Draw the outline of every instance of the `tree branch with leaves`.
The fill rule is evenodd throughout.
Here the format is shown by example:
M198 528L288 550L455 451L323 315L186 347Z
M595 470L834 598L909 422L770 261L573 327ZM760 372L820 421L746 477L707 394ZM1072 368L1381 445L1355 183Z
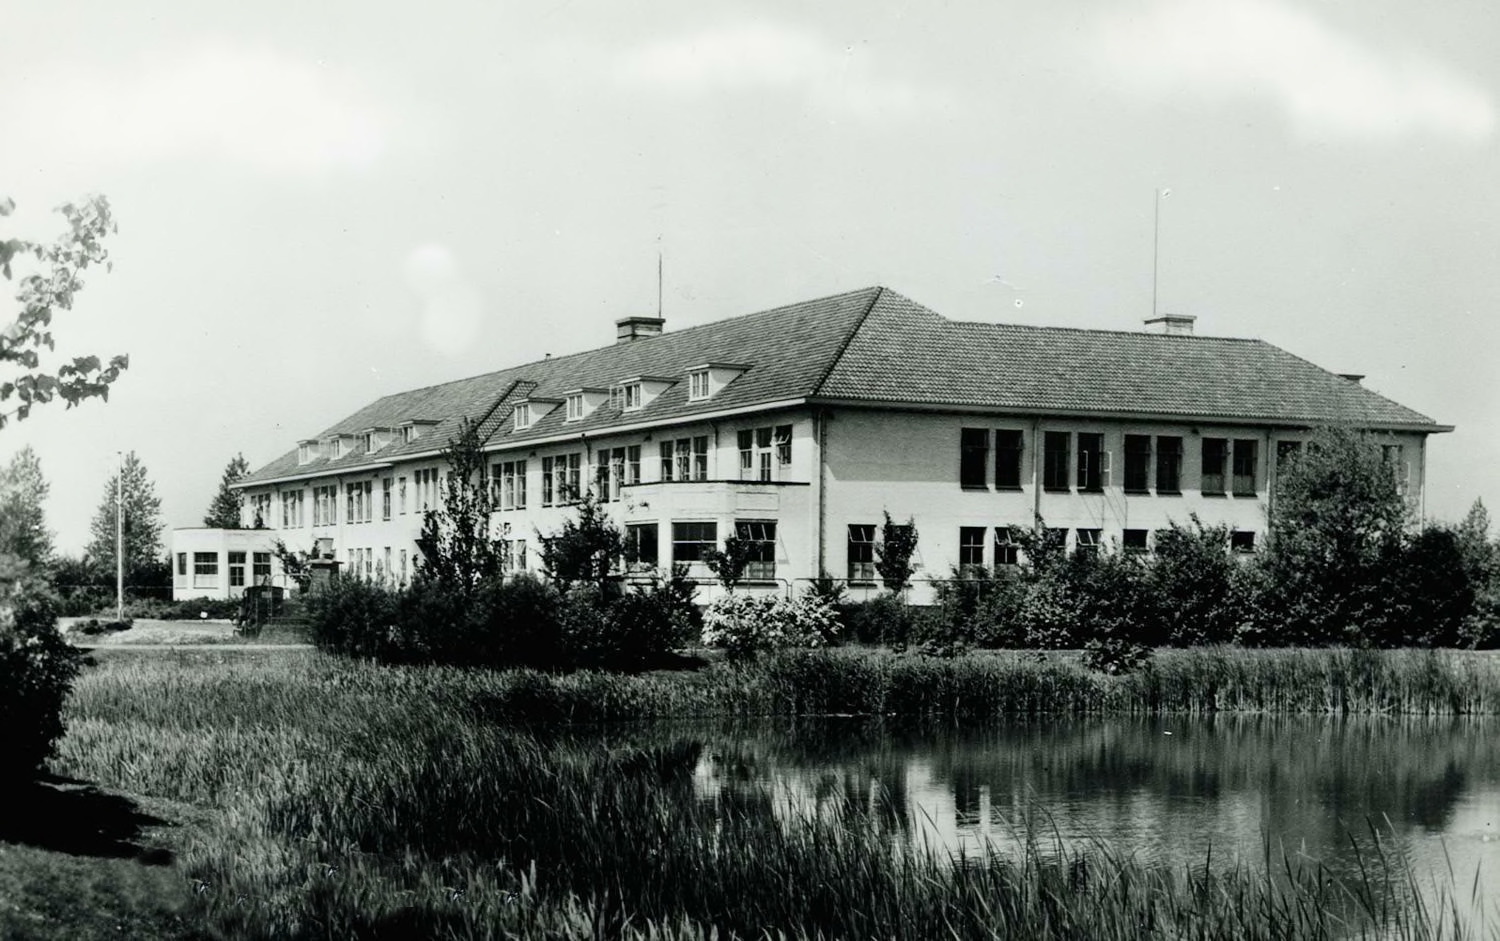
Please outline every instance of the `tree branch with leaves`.
M9 421L26 419L34 406L60 398L71 408L92 397L107 400L110 386L128 366L128 355L113 355L106 364L96 355L79 356L54 368L43 366L43 351L56 351L51 322L57 311L71 309L76 293L83 288L82 273L92 265L103 264L109 270L108 253L102 244L104 237L117 231L106 197L93 195L79 204L67 203L57 208L70 228L50 244L16 238L0 239L0 272L8 281L15 280L15 268L20 263L36 268L18 278L16 298L21 308L13 321L0 327L0 384L0 428ZM13 213L15 201L0 195L0 218Z

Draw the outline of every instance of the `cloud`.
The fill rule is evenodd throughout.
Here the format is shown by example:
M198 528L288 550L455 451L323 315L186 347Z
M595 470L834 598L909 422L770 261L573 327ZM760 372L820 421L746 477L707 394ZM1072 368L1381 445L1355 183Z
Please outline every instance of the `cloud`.
M1112 11L1100 25L1090 49L1112 85L1141 96L1194 95L1208 99L1259 98L1280 107L1297 131L1310 136L1390 138L1412 134L1436 134L1465 139L1486 139L1495 128L1495 106L1484 91L1431 62L1409 54L1396 55L1377 50L1346 36L1308 11L1274 0L1155 0L1140 16Z
M355 83L332 69L262 50L223 45L207 45L133 68L110 69L81 63L11 77L9 103L0 101L0 120L14 164L18 152L32 165L50 168L54 164L136 163L207 158L281 173L368 166L378 160L387 147L389 119Z
M865 44L838 46L811 32L769 22L757 21L709 28L656 40L623 52L615 58L610 78L624 88L694 98L753 92L777 92L800 99L820 110L863 119L903 117L952 106L956 100L948 90L934 86L878 76L871 51Z

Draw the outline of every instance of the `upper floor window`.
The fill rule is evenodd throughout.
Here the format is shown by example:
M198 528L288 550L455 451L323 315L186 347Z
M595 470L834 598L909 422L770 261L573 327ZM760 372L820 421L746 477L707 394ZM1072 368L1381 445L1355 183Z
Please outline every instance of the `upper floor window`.
M281 515L282 529L302 527L303 490L297 490L280 491Z
M1381 444L1382 463L1390 472L1397 486L1398 491L1404 493L1409 484L1410 470L1410 464L1404 460L1404 447L1400 444Z
M1078 466L1077 483L1079 491L1096 492L1101 491L1107 482L1109 468L1109 454L1103 448L1104 435L1097 433L1079 433L1078 438Z
M709 395L709 370L705 369L692 371L689 375L689 401L697 401L707 399Z
M792 457L792 425L783 425L756 429L745 429L738 432L737 440L740 457L740 479L766 482L782 479L789 474Z
M1065 491L1069 489L1070 434L1066 432L1049 432L1044 433L1044 468L1043 483L1044 489L1051 491Z
M1022 432L1018 430L996 430L995 435L995 457L996 487L1000 489L1019 489L1021 485L1023 442Z
M582 393L573 393L566 396L566 421L577 421L583 419L585 408L584 397Z
M1228 447L1228 439L1218 438L1203 438L1201 450L1202 459L1201 478L1201 491L1205 494L1213 494L1222 495L1226 488L1225 466Z
M960 459L960 483L962 488L981 489L987 488L989 433L987 429L963 428L961 432Z
M520 403L515 407L514 414L514 426L516 430L523 430L530 427L531 421L531 413L529 403Z
M1149 474L1152 455L1151 438L1146 435L1128 435L1124 436L1124 449L1125 459L1123 489L1128 493L1145 493L1149 491Z
M642 389L639 381L623 385L623 411L630 411L639 410L642 406Z
M1181 492L1181 472L1183 449L1181 436L1158 436L1156 443L1156 494L1177 494Z
M1238 495L1253 496L1257 491L1256 474L1258 459L1258 442L1254 439L1236 439L1233 446L1232 481L1233 492Z
M1276 461L1276 467L1279 472L1284 470L1301 457L1302 442L1293 440L1283 440L1277 442Z

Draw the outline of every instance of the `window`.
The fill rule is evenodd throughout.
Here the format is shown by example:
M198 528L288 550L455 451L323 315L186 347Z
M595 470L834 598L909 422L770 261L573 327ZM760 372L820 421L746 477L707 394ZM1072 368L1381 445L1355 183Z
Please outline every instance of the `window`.
M193 557L193 588L218 588L218 554L211 552L194 552Z
M399 551L399 560L398 579L400 583L404 585L407 580L407 561L408 557L406 548Z
M782 425L773 427L740 430L737 435L739 455L739 479L767 482L788 477L792 458L792 425Z
M566 460L566 474L563 486L559 488L559 495L565 503L577 503L582 496L581 481L581 469L582 457L580 453L572 453L563 458L559 458L559 464Z
M1064 550L1067 542L1067 534L1068 530L1065 528L1047 528L1044 532L1043 536L1044 544L1047 548L1059 551Z
M374 571L374 554L372 548L366 547L363 551L363 575L367 580L373 577Z
M1233 476L1232 485L1235 495L1254 496L1256 492L1256 471L1258 460L1258 442L1253 439L1236 439L1233 444L1232 470Z
M646 569L657 567L659 554L658 527L656 523L626 525L626 557L632 568Z
M701 481L708 480L708 436L697 436L692 439L692 479Z
M961 487L969 489L987 489L989 434L986 429L961 428L960 482Z
M272 574L271 559L271 552L254 552L252 558L253 567L252 572L255 584L262 585L267 585L271 583Z
M298 449L298 465L309 463L315 455L315 449L313 444L309 443L300 443Z
M1108 469L1108 455L1103 448L1103 435L1096 433L1079 433L1078 438L1078 466L1077 482L1079 491L1100 492L1105 485Z
M377 574L383 581L393 575L392 563L392 552L391 547L387 546L383 550L381 563L377 567Z
M1183 452L1182 438L1178 436L1159 436L1156 441L1156 491L1158 495L1180 493L1182 457Z
M246 570L247 554L243 551L230 551L228 555L228 562L229 584L231 588L238 587L244 587L246 578Z
M525 484L526 460L505 462L493 465L492 478L496 488L495 505L498 509L507 511L525 508L526 490Z
M416 510L423 511L436 508L438 504L438 469L423 469L415 472L416 502Z
M542 506L554 506L556 496L555 491L555 483L554 466L556 462L555 457L547 456L542 459L542 489L541 500Z
M600 484L600 498L609 501L617 501L621 499L621 489L625 482L626 448L602 449L600 455L599 480Z
M986 533L986 527L961 527L959 535L959 568L963 570L982 567L984 563L984 552Z
M1123 548L1128 553L1141 554L1148 552L1148 531L1144 529L1124 529L1122 538Z
M393 479L389 477L384 477L381 482L382 488L382 520L389 521L392 517L392 491Z
M1230 538L1231 550L1236 553L1253 553L1255 549L1255 533L1251 531L1232 531Z
M177 555L177 574L180 576L187 576L187 553L180 551Z
M1021 489L1021 477L1023 444L1022 432L1017 430L998 430L995 434L995 456L996 488L1001 489Z
M673 481L675 465L673 454L674 448L674 441L668 440L660 443L660 481Z
M1225 491L1225 462L1228 445L1227 439L1217 438L1204 438L1202 442L1202 462L1201 489L1204 494L1222 495Z
M702 561L708 551L717 549L717 524L713 522L675 522L673 526L673 538L672 559L673 563L685 563Z
M523 430L529 428L531 424L531 413L529 403L522 402L516 406L514 412L514 428L517 430Z
M571 393L566 396L566 421L576 421L580 420L584 417L585 409L584 397L582 393Z
M398 497L398 511L400 515L405 515L407 511L407 479L405 476L398 478L398 487L397 491Z
M331 526L337 523L336 511L337 507L337 487L333 485L314 487L313 526Z
M641 483L641 446L634 445L626 447L625 484L630 485Z
M1069 468L1070 434L1066 432L1046 432L1044 440L1044 489L1051 491L1067 491L1069 487Z
M264 528L272 517L271 510L271 493L252 494L250 502L251 511L250 516L251 528Z
M373 481L364 481L346 484L346 523L364 523L371 522L373 518Z
M747 580L773 580L776 576L775 566L776 526L775 521L742 521L736 523L736 533L739 539L748 543L750 547L742 577Z
M642 391L641 384L637 382L628 384L623 387L623 411L632 411L639 410L642 406Z
M681 481L687 481L692 479L693 469L693 459L692 442L688 439L678 439L675 444L674 460L675 470L675 479Z
M1125 462L1123 488L1128 493L1149 493L1149 475L1152 453L1150 436L1126 434L1124 438Z
M709 395L709 371L705 370L695 370L689 374L689 401L697 401L707 399Z
M1097 556L1102 532L1100 529L1077 529L1076 553L1082 555Z
M303 491L297 490L281 491L280 496L282 523L282 529L298 528L303 525L302 519Z
M1009 526L1000 526L995 528L994 544L995 550L995 567L1017 565L1019 560L1018 547Z
M851 524L848 528L848 580L860 582L873 582L876 578L874 546L875 540L875 525Z
M1399 444L1381 444L1382 462L1391 474L1399 492L1405 492L1409 483L1410 466L1404 459L1404 446Z
M512 541L511 548L512 555L508 561L513 572L524 572L527 567L527 545L525 539L517 539Z

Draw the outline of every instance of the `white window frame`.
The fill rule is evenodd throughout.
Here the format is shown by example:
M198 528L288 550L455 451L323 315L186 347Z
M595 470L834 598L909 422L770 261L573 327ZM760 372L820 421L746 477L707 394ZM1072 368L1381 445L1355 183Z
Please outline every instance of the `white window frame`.
M514 428L517 430L524 430L530 427L531 423L531 416L529 404L524 402L517 405L514 412Z
M708 368L689 372L689 401L701 401L710 398L710 377Z
M585 417L584 398L583 393L571 393L566 396L566 421L571 422L580 421Z
M643 406L642 386L640 382L626 383L622 388L623 402L622 411L628 412L639 411Z

